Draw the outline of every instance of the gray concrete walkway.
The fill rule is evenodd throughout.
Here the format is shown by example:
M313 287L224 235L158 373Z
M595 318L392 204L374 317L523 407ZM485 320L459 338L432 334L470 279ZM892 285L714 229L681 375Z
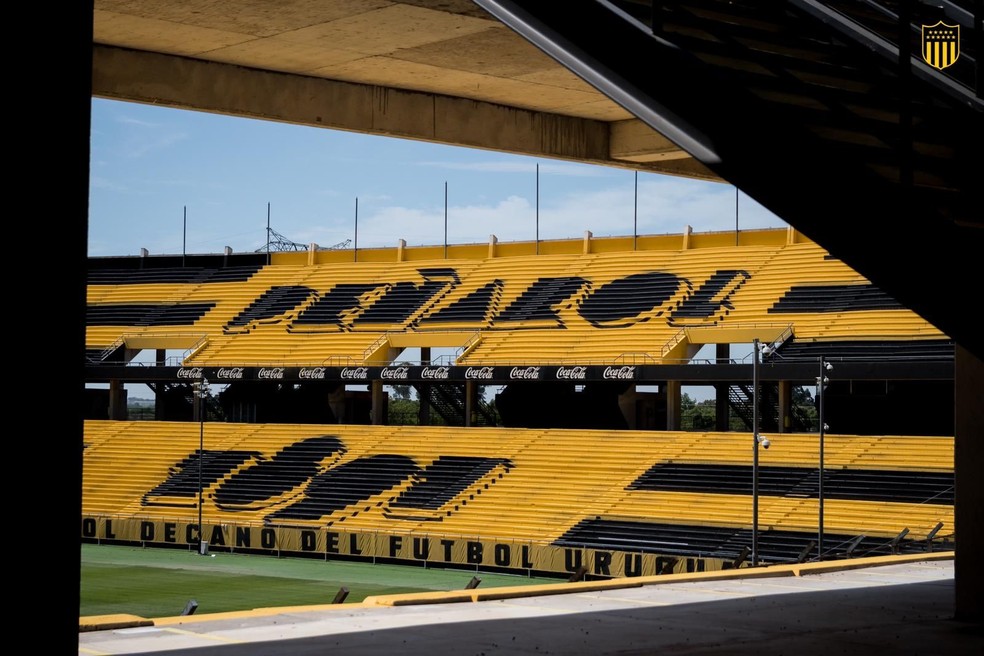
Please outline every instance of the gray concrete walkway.
M272 612L176 618L149 625L82 632L79 637L79 655L154 654L209 656L303 656L316 654L483 655L613 655L674 654L828 656L843 654L945 656L984 656L984 637L979 626L953 621L954 577L953 560L926 560L818 573L721 580L697 580L555 594L519 595L484 601L420 603L405 597L400 605L353 604L332 607L282 609Z

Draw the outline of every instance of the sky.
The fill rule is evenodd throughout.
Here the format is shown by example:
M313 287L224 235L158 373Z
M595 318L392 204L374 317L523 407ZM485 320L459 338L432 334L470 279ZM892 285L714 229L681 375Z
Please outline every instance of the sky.
M88 255L93 256L139 255L143 247L152 255L221 253L227 246L240 253L266 248L268 212L270 228L292 242L330 247L350 241L346 247L393 247L401 237L410 246L487 242L492 233L502 242L582 237L587 229L598 237L681 233L688 224L697 232L735 230L736 190L730 185L621 169L341 131L94 98L92 108ZM737 194L739 229L787 226L784 222L742 193ZM445 190L447 197L447 233L445 237Z
M588 230L598 237L681 233L688 224L697 232L734 231L737 201L739 230L786 226L785 222L730 185L657 174L379 136L95 98L91 114L88 256L138 256L144 247L150 255L222 253L227 246L239 254L266 248L268 217L271 229L293 243L353 248L392 247L402 238L409 246L488 242L491 233L501 242L579 238ZM127 385L131 397L152 397L145 385ZM138 355L137 361L152 361L153 352Z

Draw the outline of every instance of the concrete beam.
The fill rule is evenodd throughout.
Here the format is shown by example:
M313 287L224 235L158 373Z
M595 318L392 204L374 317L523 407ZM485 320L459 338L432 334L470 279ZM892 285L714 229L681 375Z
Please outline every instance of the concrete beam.
M672 154L667 141L624 121L615 137L616 151L612 151L613 127L607 122L533 111L449 96L256 69L241 66L96 44L93 50L92 96L304 125L566 160L712 180L720 180L695 159ZM637 136L643 143L632 145Z
M611 122L610 154L613 159L640 163L673 160L690 159L691 155L638 119Z

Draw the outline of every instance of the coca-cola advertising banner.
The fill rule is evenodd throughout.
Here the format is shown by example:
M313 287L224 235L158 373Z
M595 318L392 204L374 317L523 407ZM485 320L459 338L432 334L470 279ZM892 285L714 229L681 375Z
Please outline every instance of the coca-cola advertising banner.
M565 381L573 383L592 381L644 381L648 375L657 376L657 367L629 365L598 366L574 365L465 366L396 364L387 366L356 365L345 367L196 367L166 368L178 380L193 381L203 379L217 383L229 383L242 381L295 382L330 381L349 383L379 380L393 384L456 381L474 381L480 384L501 384L513 382L532 382ZM169 376L159 369L157 375Z

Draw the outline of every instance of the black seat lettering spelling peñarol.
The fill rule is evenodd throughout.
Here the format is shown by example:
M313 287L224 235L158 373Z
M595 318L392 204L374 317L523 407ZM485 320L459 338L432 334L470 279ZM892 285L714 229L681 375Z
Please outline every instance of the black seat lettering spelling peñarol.
M164 326L193 325L215 306L214 302L143 303L96 303L87 305L86 314L86 326Z
M266 321L281 317L303 304L317 292L309 287L297 285L290 286L274 286L267 290L225 325L224 332L233 332L238 328L248 327L252 322Z
M556 306L582 290L589 287L591 283L587 279L575 276L539 278L499 314L494 319L493 324L524 321L550 322L555 328L564 326L558 314Z
M597 328L618 328L648 321L667 314L669 324L683 325L688 321L706 322L708 318L721 318L732 309L731 298L750 276L743 270L721 270L714 273L695 292L689 279L668 272L656 271L638 273L616 279L595 288L589 279L578 276L539 277L501 310L500 304L508 284L500 278L487 282L437 311L441 301L458 288L460 281L456 271L450 268L418 269L424 282L403 281L380 283L339 283L309 303L311 292L303 286L272 288L229 323L230 327L279 316L307 303L287 329L291 332L346 331L372 328L381 324L400 325L412 330L422 324L449 322L475 323L476 327L509 328L520 322L536 323L536 327L565 328L559 312L567 301L582 318Z
M302 311L292 323L291 329L302 332L308 327L318 327L331 326L334 330L346 329L345 320L345 315L360 307L361 298L366 294L382 288L383 284L371 283L342 283L334 286L314 302Z
M339 437L332 435L321 435L300 440L287 446L270 457L258 459L254 464L237 472L215 490L213 498L217 508L233 511L261 509L285 500L284 496L327 469L333 459L345 453L345 446Z
M428 268L417 270L424 280L422 283L404 281L393 284L382 297L375 301L360 315L353 322L356 327L362 324L404 324L417 318L461 282L454 268Z
M379 454L359 458L339 465L313 478L305 489L302 498L289 506L277 510L266 517L265 521L273 523L283 520L315 520L367 500L392 488L420 471L419 467L411 457L395 454Z
M353 325L357 327L361 324L403 324L417 311L445 287L447 283L438 281L428 281L419 284L404 281L396 283L383 295L354 320Z
M422 319L420 323L439 322L466 322L484 324L489 317L498 312L498 307L502 294L504 283L501 279L495 279L438 311Z
M670 273L655 271L635 274L614 280L601 286L583 300L578 310L579 315L594 326L601 328L616 328L646 321L663 313L662 307L680 291L681 287L689 285L686 280Z
M721 319L733 309L731 298L734 294L751 276L744 270L719 270L713 274L691 295L682 302L680 306L671 313L669 320L669 325L680 326L686 325L690 322L702 323L709 319Z

